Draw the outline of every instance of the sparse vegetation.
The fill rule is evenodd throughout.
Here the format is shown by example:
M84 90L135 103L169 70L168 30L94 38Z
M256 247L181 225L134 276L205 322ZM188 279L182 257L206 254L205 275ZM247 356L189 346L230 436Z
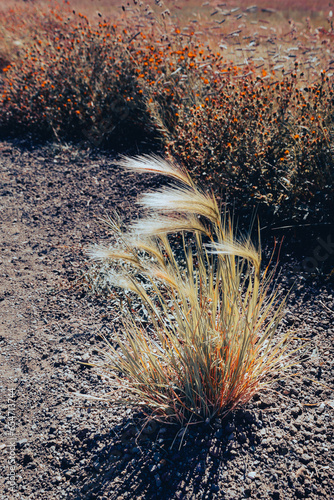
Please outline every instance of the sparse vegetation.
M330 42L333 36L332 17L327 19L328 28L314 26L310 20L298 24L278 19L270 25L270 8L267 20L258 21L253 7L236 10L219 8L212 12L208 6L199 8L199 19L177 18L162 3L152 8L135 5L126 8L122 17L115 22L99 17L97 21L60 4L47 8L39 3L20 7L19 17L16 8L6 11L2 28L5 41L0 49L3 69L2 76L0 127L3 133L23 134L28 132L61 140L77 140L93 146L116 146L148 135L155 138L170 156L185 165L194 177L218 194L248 209L250 204L263 206L262 218L276 216L313 221L328 220L333 206L333 85L331 77L333 54Z
M48 30L35 34L33 43L23 50L21 59L13 62L3 69L6 79L3 93L2 126L16 134L29 131L40 136L52 137L62 140L85 140L94 145L98 145L121 134L127 126L127 135L131 136L129 128L138 132L145 113L145 106L137 80L135 66L129 62L130 56L118 30L110 23L101 23L93 29L85 15L68 12L60 12L64 17L52 9L48 14Z

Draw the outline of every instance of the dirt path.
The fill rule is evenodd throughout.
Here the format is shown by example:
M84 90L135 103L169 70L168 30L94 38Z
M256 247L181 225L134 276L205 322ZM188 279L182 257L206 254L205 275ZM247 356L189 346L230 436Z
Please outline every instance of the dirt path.
M93 370L82 366L79 362L90 360L101 343L98 334L101 328L115 326L115 312L108 301L89 297L73 285L83 262L82 247L89 243L107 238L108 234L96 219L117 208L126 213L133 209L138 189L135 177L118 171L107 156L88 157L72 148L37 148L29 150L3 141L0 145L0 249L0 292L1 438L0 444L1 470L0 486L4 499L23 498L51 500L65 498L73 499L232 498L292 499L297 498L334 498L333 425L334 395L320 383L333 384L333 321L334 295L332 285L308 283L292 294L286 323L295 325L298 336L310 339L312 357L297 369L303 374L294 380L275 385L277 392L258 397L245 409L237 412L226 421L192 428L186 435L179 451L180 439L169 449L178 429L167 426L149 426L140 434L141 416L123 407L109 406L99 401L78 399L73 393L100 394L117 390Z

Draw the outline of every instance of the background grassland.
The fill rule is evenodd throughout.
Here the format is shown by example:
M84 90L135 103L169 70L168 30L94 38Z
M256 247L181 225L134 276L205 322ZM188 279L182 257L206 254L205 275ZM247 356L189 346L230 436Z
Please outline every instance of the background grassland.
M306 222L329 222L333 213L333 76L334 66L333 43L333 14L327 2L258 3L257 8L246 2L219 4L192 2L153 3L149 6L140 2L131 4L76 2L72 5L56 3L15 1L2 9L0 64L2 71L0 86L0 130L3 135L32 135L62 141L76 141L85 146L121 148L144 137L150 137L153 149L160 148L184 164L201 183L215 190L218 195L247 209L255 204L263 207L261 217L278 217Z

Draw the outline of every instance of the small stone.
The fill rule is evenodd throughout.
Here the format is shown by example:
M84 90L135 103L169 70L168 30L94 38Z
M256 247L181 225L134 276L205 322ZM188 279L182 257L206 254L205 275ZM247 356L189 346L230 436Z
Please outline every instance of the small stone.
M241 443L245 443L247 440L247 435L242 431L238 433L238 441Z
M256 475L257 477L257 472L253 471L252 471L248 473L247 476L248 477L251 479L255 479Z
M93 465L94 469L94 470L98 471L100 469L101 465L99 461L97 461L99 460L95 461ZM68 472L70 472L69 470Z
M296 477L299 478L303 477L307 474L307 470L303 466L299 468L296 472Z
M23 461L23 466L26 466L33 461L33 456L31 451L29 450L24 454Z
M305 497L305 493L303 488L301 487L297 488L296 487L295 492L296 498L303 498Z
M217 439L221 439L223 435L223 429L221 428L217 428L219 429L215 432L215 436Z
M33 470L33 469L37 468L37 466L34 462L30 462L27 466L26 468L29 469Z
M210 455L214 457L218 457L220 454L219 448L215 445L211 447L209 451Z
M292 414L294 418L296 418L302 413L302 409L298 406L297 406L293 408L292 407L291 414Z
M71 420L73 418L74 414L72 413L68 414L67 413L66 418L67 420Z
M67 355L65 354L64 354L60 357L59 362L59 364L65 365L67 364L69 359Z
M260 407L258 408L264 409L269 407L272 406L272 403L269 398L267 398L263 396L262 395L258 405Z
M20 449L24 447L28 442L28 440L26 439L22 439L16 443L17 447Z
M68 468L73 466L73 457L72 459L71 455L64 455L61 460L61 468L64 469L68 469ZM95 468L95 463L94 466Z
M298 431L296 427L293 425L291 425L289 429L289 431L292 436L296 435Z
M310 462L311 460L312 462L312 456L308 455L310 454L305 453L303 454L302 454L301 458L300 458L303 463L306 464Z
M255 416L250 410L246 410L244 413L244 418L245 422L250 423L254 423L256 421L256 417Z

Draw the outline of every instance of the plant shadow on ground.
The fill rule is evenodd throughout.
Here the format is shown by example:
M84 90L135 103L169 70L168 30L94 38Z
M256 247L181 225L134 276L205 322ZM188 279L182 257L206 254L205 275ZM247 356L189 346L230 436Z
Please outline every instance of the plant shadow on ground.
M269 226L261 232L261 237L265 244L263 249L264 265L268 262L272 253L272 249L276 246L276 251L273 261L277 258L279 262L278 272L285 265L290 270L281 276L281 285L294 285L306 280L310 282L319 284L334 281L334 223L296 225L292 224L284 224L277 223Z
M255 396L258 406L257 411L250 409L240 409L233 412L223 419L217 418L214 422L191 425L186 430L174 425L166 425L152 421L145 426L145 419L142 413L137 414L111 429L109 433L95 435L87 438L83 430L77 437L83 441L83 448L91 453L90 463L86 469L87 476L84 481L80 481L80 488L70 497L75 499L84 498L88 499L101 498L115 499L128 498L163 498L167 499L178 498L214 498L219 491L219 498L225 498L225 493L219 484L235 458L239 461L242 447L243 463L244 497L250 496L252 489L252 481L247 471L246 456L254 452L259 440L256 431L266 425L262 420L262 410L268 403L259 396ZM288 450L282 450L283 455Z
M67 141L58 141L46 134L43 136L32 132L24 135L20 134L15 135L5 130L0 130L0 139L14 147L18 147L23 151L31 152L40 148L50 152L59 153L63 152L67 149L72 150L76 149L82 157L89 155L90 159L99 158L102 156L115 157L118 155L128 155L149 154L153 152L157 154L163 154L161 144L154 134L144 133L143 129L132 129L128 128L127 131L121 130L117 138L95 136L91 135L83 140L72 138Z

